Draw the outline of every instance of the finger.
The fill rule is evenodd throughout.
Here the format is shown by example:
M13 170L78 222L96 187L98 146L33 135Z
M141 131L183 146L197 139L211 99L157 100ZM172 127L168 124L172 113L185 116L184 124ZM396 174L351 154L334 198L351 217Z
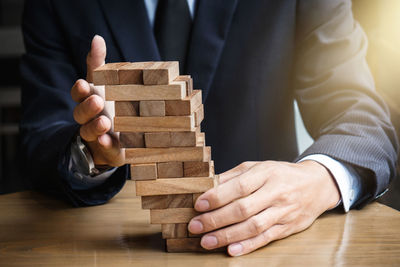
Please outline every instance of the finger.
M93 80L92 74L93 70L103 65L104 65L105 61L106 53L106 45L105 41L102 36L96 35L95 35L92 41L91 45L91 49L87 56L86 62L87 64L87 76L86 80L91 83Z
M74 101L78 103L82 102L83 100L91 95L91 90L89 85L85 80L81 79L78 79L71 89L71 96Z
M74 118L77 123L82 125L90 121L104 109L104 100L100 97L96 95L92 95L84 100L84 101L80 103L74 108L73 115Z
M290 235L288 231L289 226L287 225L276 224L257 236L240 242L229 245L228 250L229 255L234 256L240 256L251 252L261 247L266 245L272 241L284 238Z
M85 124L80 127L80 135L85 141L89 142L97 140L98 137L104 134L110 130L111 126L111 121L105 116L103 115Z
M225 183L233 178L242 174L247 171L256 164L259 162L253 161L246 161L248 162L244 162L233 168L223 173L219 174L219 184Z
M124 165L125 163L124 151L120 147L119 142L117 136L110 133L106 133L98 137L97 141L92 142L88 142L90 148L93 154L93 157L96 165L106 165L118 167Z
M209 190L202 195L198 198L195 204L195 209L200 212L202 212L215 209L225 205L237 199L247 196L261 187L265 182L265 170L263 170L267 164L257 164L250 169L237 177L215 187Z
M288 213L288 209L272 207L265 210L243 222L224 228L215 232L209 233L203 236L201 241L201 245L206 249L213 249L219 247L221 247L257 236L265 231L269 228L278 223L280 219Z
M113 148L114 141L112 137L108 134L104 134L98 137L98 141L102 148L106 150Z
M235 201L225 206L207 213L202 214L193 218L187 227L191 233L198 234L215 230L225 226L244 221L263 210L269 208L275 196L269 192L269 188L263 187L247 197Z

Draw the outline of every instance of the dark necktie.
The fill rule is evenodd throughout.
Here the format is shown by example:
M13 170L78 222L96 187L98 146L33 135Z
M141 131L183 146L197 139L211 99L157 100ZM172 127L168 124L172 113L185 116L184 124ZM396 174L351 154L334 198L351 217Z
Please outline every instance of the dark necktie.
M159 0L158 3L154 27L154 32L161 58L166 61L176 60L179 61L180 67L180 72L184 74L187 53L190 36L192 22L188 6L186 0Z

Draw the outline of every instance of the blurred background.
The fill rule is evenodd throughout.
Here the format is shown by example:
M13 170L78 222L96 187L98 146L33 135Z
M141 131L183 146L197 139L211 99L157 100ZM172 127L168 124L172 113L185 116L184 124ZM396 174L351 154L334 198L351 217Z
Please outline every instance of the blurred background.
M23 0L0 0L0 125L0 194L19 191L27 189L22 182L20 161L18 153L19 149L19 138L18 123L20 116L20 83L19 66L20 58L24 50L20 25L23 5ZM391 111L392 121L396 128L399 137L400 135L400 0L353 0L353 10L355 17L360 23L366 32L369 39L368 62L375 79L378 91L386 101ZM383 203L400 210L400 179L395 179L387 193L379 200ZM304 150L313 142L305 129L296 106L296 129L300 152Z

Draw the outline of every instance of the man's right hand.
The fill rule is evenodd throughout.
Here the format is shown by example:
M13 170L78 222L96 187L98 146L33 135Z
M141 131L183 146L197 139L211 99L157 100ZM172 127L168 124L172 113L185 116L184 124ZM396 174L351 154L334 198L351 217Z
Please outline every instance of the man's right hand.
M80 125L80 135L82 139L86 141L92 154L95 165L104 165L116 167L124 164L124 152L120 149L118 136L114 133L110 132L112 123L109 118L101 114L105 105L104 99L100 96L95 94L95 87L88 82L92 82L92 74L93 70L105 64L106 50L106 45L104 39L100 36L96 35L92 40L91 49L87 56L87 75L86 80L80 79L76 81L71 90L71 95L74 101L78 103L74 110L73 114L75 121Z

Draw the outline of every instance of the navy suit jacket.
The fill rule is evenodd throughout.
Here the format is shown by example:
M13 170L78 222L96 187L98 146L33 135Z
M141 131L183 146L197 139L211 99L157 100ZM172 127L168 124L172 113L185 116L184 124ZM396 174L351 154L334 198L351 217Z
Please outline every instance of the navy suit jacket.
M212 145L216 171L222 172L244 161L253 160L275 160L294 161L298 155L294 125L293 100L297 99L305 124L315 143L300 156L318 153L327 155L353 167L362 175L363 195L358 204L367 203L386 189L390 180L394 176L397 147L397 140L385 105L376 93L365 59L367 41L359 25L353 20L350 1L342 0L264 0L199 0L194 20L187 61L187 74L192 75L195 87L203 90L203 100L205 104L205 118L202 124L208 145ZM76 205L90 205L104 203L119 191L127 178L128 167L120 167L104 185L88 190L72 190L66 179L70 174L67 169L69 145L78 128L71 115L75 105L70 96L70 89L76 80L86 76L86 58L93 35L98 34L105 38L107 46L107 62L126 61L154 61L161 60L144 5L143 0L56 0L26 0L23 27L26 49L21 68L23 80L22 96L23 114L21 128L29 178L37 188L66 197Z

